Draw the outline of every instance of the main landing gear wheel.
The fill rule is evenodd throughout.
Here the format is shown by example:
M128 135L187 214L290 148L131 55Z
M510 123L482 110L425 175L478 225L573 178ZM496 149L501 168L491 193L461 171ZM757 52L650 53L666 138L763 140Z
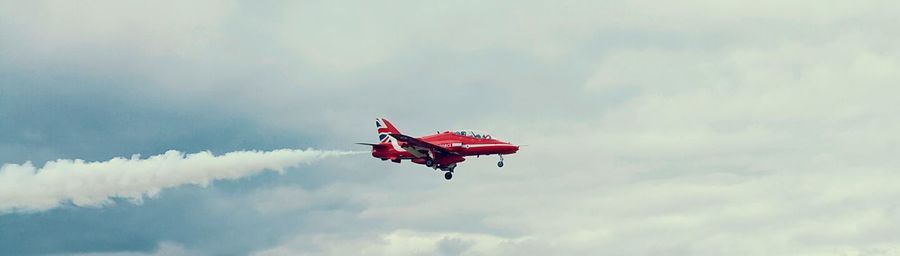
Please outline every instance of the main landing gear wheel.
M434 165L434 164L433 160L429 159L425 161L425 165L428 167L433 167Z
M452 173L448 171L448 173L447 171L444 175L444 178L447 180L451 180L453 175L452 174Z
M498 168L502 168L504 165L503 161L499 161L497 164Z

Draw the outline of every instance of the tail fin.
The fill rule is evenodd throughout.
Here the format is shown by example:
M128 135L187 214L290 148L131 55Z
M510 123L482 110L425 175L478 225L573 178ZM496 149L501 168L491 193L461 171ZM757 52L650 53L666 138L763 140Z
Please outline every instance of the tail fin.
M386 119L382 118L376 118L376 126L380 142L383 143L388 143L391 138L389 135L396 134L400 134L399 130L392 124Z

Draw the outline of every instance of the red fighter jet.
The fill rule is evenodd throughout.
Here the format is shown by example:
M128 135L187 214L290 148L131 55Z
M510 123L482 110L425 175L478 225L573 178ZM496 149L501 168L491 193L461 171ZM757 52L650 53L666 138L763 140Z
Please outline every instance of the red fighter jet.
M372 146L372 156L386 161L390 160L398 164L404 159L408 159L412 162L430 167L436 170L439 169L445 172L444 177L448 180L452 179L454 170L458 163L465 161L465 156L500 155L500 160L496 166L503 167L503 155L517 153L519 146L498 140L487 134L470 130L446 131L431 135L416 138L402 134L387 119L377 118L375 123L380 141L380 144L360 143L356 144Z

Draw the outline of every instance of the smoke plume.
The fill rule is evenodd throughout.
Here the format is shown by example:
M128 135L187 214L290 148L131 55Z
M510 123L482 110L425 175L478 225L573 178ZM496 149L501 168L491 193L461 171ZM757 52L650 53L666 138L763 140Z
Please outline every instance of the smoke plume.
M38 211L50 209L66 204L78 206L99 206L110 203L112 198L122 198L138 202L147 197L153 197L163 189L188 184L207 186L212 180L235 179L255 174L267 170L282 172L288 168L330 157L334 157L357 153L358 152L284 149L270 151L236 151L217 156L209 152L203 152L188 154L173 150L147 158L142 158L138 155L127 158L114 158L107 161L97 162L63 159L47 162L42 168L36 168L30 161L23 164L4 164L0 169L0 213L12 211Z

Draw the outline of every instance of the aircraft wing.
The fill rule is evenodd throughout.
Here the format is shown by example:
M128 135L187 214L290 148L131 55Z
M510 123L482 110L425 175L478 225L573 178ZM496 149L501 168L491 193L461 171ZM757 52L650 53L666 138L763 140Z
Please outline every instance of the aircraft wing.
M435 152L443 154L452 155L459 155L456 153L450 151L443 147L421 140L416 138L401 134L389 134L393 137L399 141L402 141L407 143L414 147L419 148L423 148Z

